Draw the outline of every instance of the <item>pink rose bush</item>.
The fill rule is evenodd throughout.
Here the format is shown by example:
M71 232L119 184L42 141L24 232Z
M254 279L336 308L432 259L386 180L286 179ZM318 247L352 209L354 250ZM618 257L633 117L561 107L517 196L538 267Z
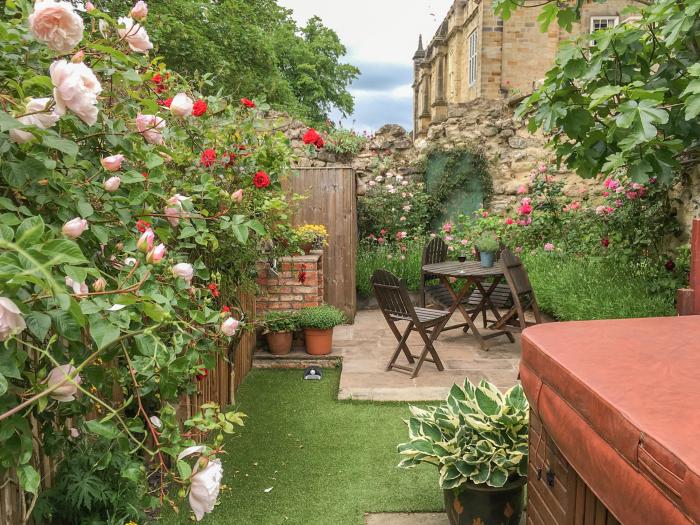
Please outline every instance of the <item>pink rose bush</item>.
M260 120L263 110L240 112L239 101L200 91L201 87L147 56L150 49L148 6L140 0L121 13L104 13L88 1L80 12L68 1L7 2L0 30L13 38L3 43L2 70L17 82L3 84L0 185L4 187L0 230L0 338L5 368L0 383L0 434L11 436L27 450L0 446L0 465L23 472L18 481L27 510L43 489L33 453L52 455L57 469L50 478L66 480L69 473L87 476L75 459L86 451L105 451L95 483L124 498L90 519L146 522L145 509L161 504L176 505L199 520L214 509L223 474L217 457L224 445L213 436L235 432L240 416L215 405L186 419L176 412L182 400L210 381L201 370L215 370L222 351L254 327L246 312L235 306L240 292L252 286L258 259L288 255L295 249L283 243L291 227L289 201L279 182L291 172L291 151L283 138L265 128ZM189 473L179 470L178 455L191 446L203 447ZM57 522L74 521L46 499L43 510ZM204 150L216 151L216 161L204 173L199 161ZM267 178L264 191L256 189L252 178L263 171ZM177 499L180 489L191 496Z

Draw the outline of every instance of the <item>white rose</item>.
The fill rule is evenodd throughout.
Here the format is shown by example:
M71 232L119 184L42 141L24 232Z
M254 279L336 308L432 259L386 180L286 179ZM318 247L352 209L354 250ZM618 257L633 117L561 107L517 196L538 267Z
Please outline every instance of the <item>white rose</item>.
M129 17L119 17L118 22L119 26L118 33L120 37L125 40L133 51L145 54L154 47L153 46L145 29L139 24Z
M55 367L49 374L47 380L49 388L59 385L49 396L60 402L66 402L73 401L78 390L78 386L82 381L81 377L76 374L72 381L68 378L77 370L74 366L68 364Z
M97 105L97 96L102 90L100 83L90 68L83 63L74 63L63 60L53 62L50 67L50 74L54 89L54 97L56 104L56 113L63 116L68 109L73 112L87 124L92 125L96 122L98 113Z
M46 111L50 98L32 98L27 104L25 113L27 114L16 119L26 125L32 125L42 129L47 129L53 126L59 120L59 116L54 110ZM21 144L31 141L36 137L31 133L26 131L15 129L9 131L11 141Z
M194 467L191 479L191 485L189 497L190 505L195 515L197 521L202 520L205 514L213 511L219 494L223 474L223 470L220 459L213 459L208 461L207 465L200 470L199 463Z
M106 180L103 184L104 189L108 192L115 192L120 188L121 178L118 176L113 176Z
M181 278L189 284L192 279L194 274L194 270L192 265L188 263L179 263L174 265L172 269L172 273L176 276Z
M162 145L164 141L162 131L165 127L166 123L165 120L154 115L144 114L138 114L136 118L136 126L138 130L147 142L158 145Z
M77 239L85 230L89 229L88 221L79 217L77 217L65 223L62 228L62 233L66 236L71 239Z
M182 118L189 116L192 114L194 102L187 94L183 93L179 93L173 98L169 109L173 115Z
M28 20L30 30L35 38L46 43L49 48L62 54L69 53L83 38L84 25L81 17L75 12L70 2L50 0L37 0L33 11Z
M22 331L27 327L19 309L13 301L5 297L0 297L0 341L4 341L13 335Z
M229 337L235 335L239 325L239 321L231 317L227 318L221 325L220 329L223 334Z

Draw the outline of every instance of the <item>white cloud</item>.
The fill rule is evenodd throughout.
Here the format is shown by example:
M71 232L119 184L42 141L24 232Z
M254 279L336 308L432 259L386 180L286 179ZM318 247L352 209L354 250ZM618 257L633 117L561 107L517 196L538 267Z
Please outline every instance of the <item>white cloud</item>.
M412 57L416 49L419 34L423 34L425 45L429 42L454 0L352 0L327 0L322 3L310 2L306 0L278 0L281 5L293 10L295 19L302 25L313 15L319 16L325 24L335 30L348 49L347 61L356 65L364 72L364 76L357 80L352 90L356 97L356 112L347 122L356 129L374 131L384 123L398 123L410 130L412 118L412 91L410 87L413 68Z

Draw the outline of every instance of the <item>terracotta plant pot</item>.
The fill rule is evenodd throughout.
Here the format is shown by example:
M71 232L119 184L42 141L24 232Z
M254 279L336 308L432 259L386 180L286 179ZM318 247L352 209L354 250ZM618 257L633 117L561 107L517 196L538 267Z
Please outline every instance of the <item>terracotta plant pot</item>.
M304 252L307 255L309 255L311 251L312 251L314 247L313 242L304 242L306 243L301 243L300 247Z
M293 332L273 332L266 334L266 337L270 353L277 355L285 355L291 352L293 337Z
M327 355L331 353L332 349L332 343L333 329L319 330L315 329L305 328L304 330L306 346L306 352L311 355Z
M468 483L462 486L457 493L453 490L443 490L446 511L451 525L472 525L477 523L481 525L518 525L521 519L524 503L524 486L528 478L524 477L513 481L500 488L496 488Z

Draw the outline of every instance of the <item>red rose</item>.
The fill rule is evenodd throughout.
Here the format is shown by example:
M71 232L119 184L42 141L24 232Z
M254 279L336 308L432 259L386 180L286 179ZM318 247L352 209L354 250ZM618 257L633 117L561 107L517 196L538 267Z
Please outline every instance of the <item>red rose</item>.
M208 376L208 370L205 368L201 368L199 371L200 373L196 375L196 379L199 381L201 381Z
M603 238L601 241L602 246L606 248L609 246L610 242L608 238Z
M325 144L324 140L318 132L314 128L310 128L304 135L302 139L305 144L312 144L318 149L323 148Z
M254 185L259 189L268 187L270 184L270 179L268 175L263 171L259 171L254 175L253 180Z
M146 172L142 172L141 175L142 175L144 179L148 179L149 178L149 174Z
M163 80L162 75L159 73L158 73L154 75L151 80L154 84L162 84Z
M171 97L164 100L160 100L160 99L157 101L158 105L170 108L173 98Z
M240 101L242 105L243 105L249 108L256 108L256 107L255 103L251 100L246 98L242 98Z
M214 297L219 297L220 293L220 292L216 283L210 283L207 287L210 291Z
M206 149L202 154L200 160L201 165L207 167L211 167L215 163L216 159L216 154L215 150L211 149Z
M151 223L148 222L143 220L139 219L136 224L137 229L140 233L144 233L147 229L151 227Z
M194 104L192 113L195 117L199 117L206 113L208 107L206 103L203 99L198 99Z
M225 306L222 307L221 312L222 313L230 313L231 311L230 307L225 305Z

